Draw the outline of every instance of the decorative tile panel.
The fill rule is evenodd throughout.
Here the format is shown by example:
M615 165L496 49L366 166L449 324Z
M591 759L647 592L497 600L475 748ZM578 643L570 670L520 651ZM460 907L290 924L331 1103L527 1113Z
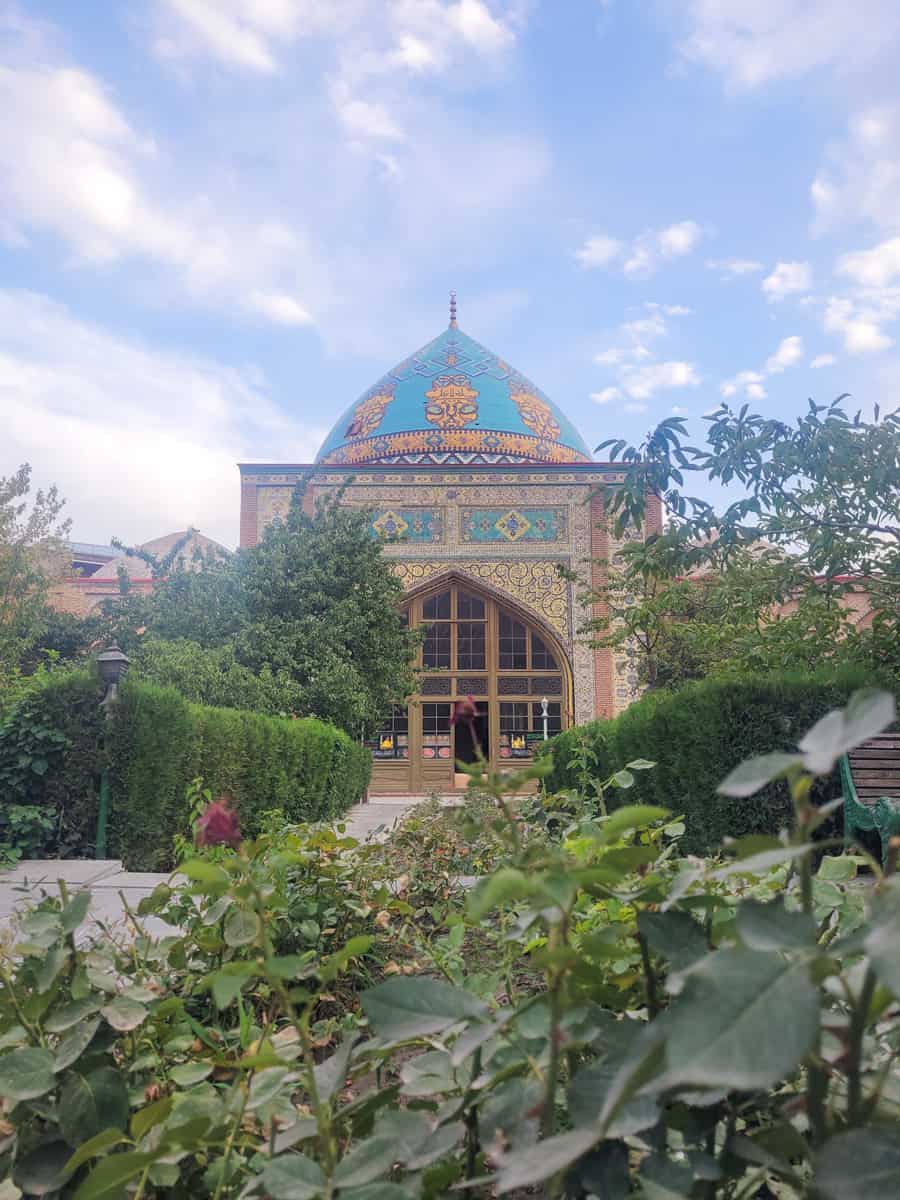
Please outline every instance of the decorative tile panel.
M460 542L467 543L564 542L568 540L568 523L566 507L531 508L525 506L513 508L475 508L461 507L459 511Z
M261 538L266 527L274 520L284 520L289 512L294 490L290 487L259 487L257 491L257 537Z
M386 508L373 513L370 525L370 531L374 537L391 538L402 538L405 542L416 543L441 543L444 539L444 525L443 508Z

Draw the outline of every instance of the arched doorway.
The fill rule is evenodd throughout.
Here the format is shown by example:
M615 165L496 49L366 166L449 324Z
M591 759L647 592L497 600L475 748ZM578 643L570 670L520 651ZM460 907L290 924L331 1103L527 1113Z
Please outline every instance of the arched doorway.
M418 664L420 689L405 706L396 706L372 745L373 763L372 794L413 793L453 789L456 760L474 761L477 754L476 741L492 765L521 765L532 758L534 743L571 724L571 671L564 651L554 634L513 602L495 596L464 577L454 575L432 583L413 594L403 608L411 627L424 629ZM452 726L453 702L470 694L476 702L478 711L473 730L467 725Z

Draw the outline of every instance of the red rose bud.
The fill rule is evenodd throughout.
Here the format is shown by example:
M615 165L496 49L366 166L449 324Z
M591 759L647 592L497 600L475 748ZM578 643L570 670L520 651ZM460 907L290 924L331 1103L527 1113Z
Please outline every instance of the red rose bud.
M451 719L451 725L455 725L461 722L472 723L477 715L477 707L476 703L471 695L467 695L465 699L455 702Z
M221 798L210 803L197 822L196 844L202 847L218 845L226 845L236 848L241 842L238 816L230 807L228 798Z

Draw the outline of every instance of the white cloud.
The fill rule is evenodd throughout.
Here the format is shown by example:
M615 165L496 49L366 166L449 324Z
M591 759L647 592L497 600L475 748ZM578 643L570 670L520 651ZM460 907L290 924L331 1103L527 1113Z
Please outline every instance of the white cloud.
M724 381L720 385L720 391L723 396L730 397L742 392L750 399L760 399L765 397L767 393L763 384L764 374L748 370L740 372L732 378Z
M603 267L607 266L620 255L623 249L623 243L614 238L603 235L594 235L586 239L582 247L574 254L585 268Z
M801 359L803 355L803 345L801 337L796 335L784 338L773 355L767 360L766 369L768 374L782 373L786 368L796 365Z
M855 5L843 0L689 0L685 12L687 31L680 48L685 57L721 73L733 88L751 89L779 79L799 77L817 68L828 68L836 73L863 70L882 57L888 62L900 32L900 9L894 0L862 0Z
M620 347L613 347L605 351L599 353L594 356L594 362L603 365L615 365L619 364L627 357L629 353L628 349Z
M900 230L900 207L896 201L900 189L900 104L863 108L850 119L846 135L827 147L824 161L809 188L814 210L813 232L818 233L834 231L844 226L865 222L887 231Z
M656 231L647 231L628 243L605 234L591 235L574 255L586 268L605 267L621 262L621 268L625 276L631 278L646 278L651 276L667 261L684 256L693 251L703 235L702 227L694 220L685 220Z
M511 30L494 17L483 0L459 0L446 9L448 23L455 28L466 42L482 51L492 53L507 47L515 40Z
M288 298L294 296L309 251L300 232L277 222L229 216L226 205L214 205L205 196L177 195L178 184L172 180L172 193L159 195L164 177L154 141L137 133L97 77L83 70L46 61L0 67L0 108L6 116L0 127L0 224L16 232L21 242L37 232L54 234L69 246L74 265L89 266L135 260L175 273L181 294L233 310L243 306L285 324ZM290 323L296 324L306 303L295 298Z
M697 386L701 381L694 364L684 361L665 361L625 370L621 378L621 384L626 394L636 400L648 399L660 390Z
M621 391L617 387L609 386L598 392L594 392L590 394L590 399L595 403L599 405L604 405L614 401L620 399L622 395Z
M868 250L844 254L839 258L836 269L838 274L846 276L862 287L875 288L882 288L891 283L900 276L900 237L894 237Z
M678 416L683 416L687 415L689 411L687 407L677 405L673 405L671 409L671 414Z
M229 545L236 543L239 490L236 461L277 458L304 461L314 455L325 431L296 423L275 406L259 376L194 356L151 348L77 319L66 308L32 292L0 291L0 401L5 432L0 447L0 475L7 474L21 461L30 461L40 486L56 482L67 498L77 540L104 542L114 534L131 543L193 525Z
M332 89L335 111L348 136L393 141L403 141L407 135L383 103L357 98L348 93L345 85L337 85Z
M791 294L801 293L809 291L812 286L812 272L809 263L791 261L777 263L772 273L763 280L762 289L769 299L773 301L778 301Z
M711 259L706 261L705 266L709 269L720 272L722 280L727 281L750 274L756 273L764 269L764 264L756 260L736 258L729 259Z
M837 360L833 354L825 354L814 356L810 363L810 368L817 369L827 367L835 364Z
M292 297L281 293L267 293L255 291L250 293L247 300L248 306L278 324L298 326L312 323L312 315Z
M851 299L836 297L829 300L825 310L824 323L825 330L842 338L845 350L852 355L868 354L884 350L893 345L893 339L885 333L882 327L886 321L894 319L900 310L896 297L893 304L883 301L876 306L860 304Z

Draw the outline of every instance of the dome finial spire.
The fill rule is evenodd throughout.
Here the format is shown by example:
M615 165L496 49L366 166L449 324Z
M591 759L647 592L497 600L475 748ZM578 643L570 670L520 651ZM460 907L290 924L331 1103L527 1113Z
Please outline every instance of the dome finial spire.
M450 319L449 323L451 328L457 328L457 302L455 290L450 290Z

